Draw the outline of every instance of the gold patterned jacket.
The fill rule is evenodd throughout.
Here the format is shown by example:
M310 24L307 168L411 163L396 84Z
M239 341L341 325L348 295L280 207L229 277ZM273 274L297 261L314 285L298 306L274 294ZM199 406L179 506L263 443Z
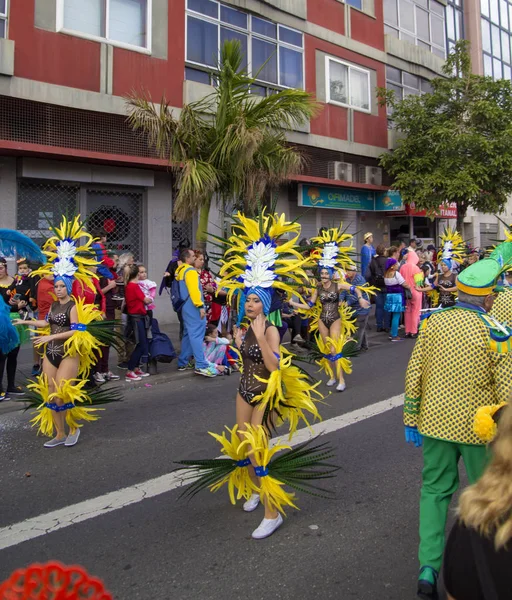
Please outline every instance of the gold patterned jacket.
M459 306L438 311L423 321L417 341L407 368L404 410L404 425L417 427L419 432L425 436L457 443L481 445L481 441L473 431L473 422L477 409L486 405L493 405L509 399L512 389L512 356L510 343L495 343L491 338L491 330L485 319L485 313Z
M496 298L489 314L496 318L499 322L504 324L511 328L512 326L512 289L507 287L504 291L499 293Z

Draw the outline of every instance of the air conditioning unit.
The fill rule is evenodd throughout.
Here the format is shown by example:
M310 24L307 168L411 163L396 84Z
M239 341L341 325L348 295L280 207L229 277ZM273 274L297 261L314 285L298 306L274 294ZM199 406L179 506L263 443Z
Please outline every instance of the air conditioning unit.
M358 169L358 183L364 183L374 185L382 186L382 170L380 167L366 166L360 166Z
M333 179L347 181L353 181L353 165L349 163L337 161L333 161L328 163L328 178Z

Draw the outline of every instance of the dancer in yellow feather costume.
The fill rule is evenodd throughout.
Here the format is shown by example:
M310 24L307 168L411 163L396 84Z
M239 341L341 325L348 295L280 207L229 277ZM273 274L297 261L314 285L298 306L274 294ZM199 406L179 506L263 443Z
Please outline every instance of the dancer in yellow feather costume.
M323 358L320 362L321 367L329 377L328 386L337 385L336 390L342 393L346 388L344 373L351 373L350 361L343 354L344 343L349 341L351 333L356 332L355 320L348 308L339 298L340 290L348 290L357 295L361 307L369 308L369 303L363 296L363 292L374 293L375 289L370 286L354 286L344 280L344 272L351 266L355 264L351 257L354 250L352 245L344 245L352 240L352 236L343 232L341 223L340 227L323 231L321 235L309 240L314 247L308 260L308 266L317 265L320 283L314 291L308 304L290 301L292 307L304 311L318 329L316 343L322 350Z
M34 343L44 349L42 375L28 386L30 399L38 406L38 413L32 422L42 434L51 438L56 431L55 437L43 445L49 449L61 445L72 446L77 443L80 433L80 421L95 421L98 417L95 413L97 409L82 405L92 403L91 397L84 392L85 379L78 379L79 375L87 377L95 358L95 352L101 348L101 344L90 329L94 323L103 321L102 313L93 305L85 305L83 299L75 300L71 295L73 279L95 290L91 277L96 275L89 269L98 264L92 247L93 239L83 228L78 217L71 220L64 219L44 245L43 250L49 261L32 274L39 275L52 274L54 279L54 292L57 299L52 305L46 321L36 320L28 323L35 328L38 335ZM70 431L66 436L66 423ZM111 399L116 398L114 392Z
M292 436L301 420L308 425L320 416L316 405L322 398L310 376L291 363L293 355L281 347L278 329L267 320L271 305L273 288L294 294L297 286L308 280L303 268L309 260L302 256L298 243L300 225L286 222L285 217L263 213L253 220L239 213L235 217L232 234L224 243L227 248L221 261L219 288L227 289L229 298L237 293L239 314L244 317L243 325L235 330L235 343L241 354L242 368L240 384L236 398L236 426L228 431L231 437L213 435L222 445L222 451L230 460L183 461L179 463L192 467L192 476L203 473L185 494L192 495L206 486L215 491L227 483L232 502L243 497L246 501L243 506L246 513L255 510L261 500L265 509L264 519L251 536L256 539L262 539L272 534L283 522L281 514L285 506L295 507L294 496L284 491L283 485L288 484L306 490L308 476L317 479L330 476L333 466L322 462L322 471L312 471L320 460L331 457L332 453L321 446L302 451L296 456L292 450L274 459L276 452L288 448L282 445L269 449L268 441L271 429L286 422ZM299 468L303 469L296 479L293 473Z

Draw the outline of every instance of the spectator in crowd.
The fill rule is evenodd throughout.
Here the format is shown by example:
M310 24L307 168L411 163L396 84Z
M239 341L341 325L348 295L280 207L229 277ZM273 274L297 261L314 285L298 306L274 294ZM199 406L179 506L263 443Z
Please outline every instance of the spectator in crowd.
M370 307L361 306L357 295L349 290L342 289L339 297L340 301L345 302L355 312L357 331L356 329L355 338L357 342L357 350L368 351L368 340L366 332L367 324L370 311ZM357 267L354 265L348 267L346 274L346 281L352 286L361 286L367 282L361 275L357 273ZM363 292L363 298L368 301L368 295Z
M400 268L400 272L408 286L409 293L406 292L405 327L406 337L413 338L417 337L421 306L422 306L422 292L417 289L417 285L421 284L423 277L422 271L418 266L419 258L417 253L413 251L409 251L406 256L406 264Z
M469 487L462 493L459 503L458 518L451 531L447 543L444 556L444 580L449 600L507 600L512 598L512 549L510 544L512 536L512 406L507 406L503 410L499 420L497 436L492 446L492 457L490 463L478 481Z
M115 311L115 319L121 323L120 329L122 333L126 330L127 320L125 302L125 289L127 270L130 266L134 264L134 255L130 252L125 252L119 256L116 270L117 274L116 282L117 286L116 292L117 304ZM128 368L128 360L133 351L133 345L131 341L123 337L123 341L120 342L117 348L118 358L118 368L124 370Z
M441 260L439 264L441 273L436 274L435 283L439 291L439 305L443 308L454 306L456 301L456 276L452 271L452 260Z
M396 260L398 262L400 258L400 254L401 250L399 246L391 246L387 249L386 256L388 258L392 258Z
M184 332L181 347L181 351L178 361L178 370L184 370L188 368L190 359L193 355L195 361L195 373L207 377L214 377L218 374L214 366L209 364L204 355L203 342L206 329L206 310L204 302L203 293L198 273L194 266L196 258L192 249L183 249L180 254L181 265L176 271L176 278L179 283L181 300L185 300L181 309L184 325Z
M114 266L114 260L108 256L106 248L107 238L107 232L103 229L96 229L91 232L91 235L97 240L92 244L92 248L96 251L96 259L101 263L97 267L97 272L99 277L103 277L110 280L114 280L114 276L111 271Z
M0 402L8 399L12 396L16 396L23 395L23 390L19 387L15 385L15 379L17 367L17 361L20 347L19 345L7 354L0 353ZM20 304L24 301L11 295L14 284L14 280L8 273L6 258L0 257L0 301L4 302L10 306L11 313L18 313ZM3 377L5 369L7 372L7 391L5 392L3 388Z
M140 367L141 363L147 365L149 358L148 332L150 327L150 322L147 312L147 305L151 304L152 298L145 296L140 286L138 285L139 269L137 265L130 265L128 269L126 280L125 294L126 310L128 316L127 325L125 336L129 338L132 337L135 343L135 347L128 361L128 369L125 378L127 382L133 382L140 381L142 377L147 377L150 373L143 371Z
M373 235L370 231L364 234L364 244L361 249L361 274L366 282L367 270L371 261L375 254L375 249L373 245Z
M403 340L398 335L398 330L401 314L405 309L405 289L410 288L398 270L398 262L393 258L389 258L386 262L386 270L384 279L387 293L384 309L391 314L391 333L390 340L393 342L399 342Z
M179 257L182 250L188 248L189 245L188 240L181 240L176 248L164 274L160 287L159 294L161 294L164 287L170 289L175 278L177 269L182 264ZM184 329L183 319L181 311L177 311L177 316L180 324L179 339L182 340L183 336L183 327Z
M50 310L51 306L55 299L54 290L53 275L49 274L39 278L36 287L37 313L36 319L42 320L46 320L48 314ZM37 359L34 363L31 375L36 376L41 373L43 355L39 349L35 346L34 347L37 353Z
M214 324L207 324L206 333L204 340L204 351L205 357L210 364L214 365L218 373L227 375L231 374L231 371L228 359L228 354L231 341L227 338L220 336L218 329Z
M206 262L204 253L200 250L194 250L195 257L194 268L197 270L202 288L206 311L207 324L208 323L212 322L213 318L212 303L217 290L217 286L215 279Z
M115 321L115 302L113 299L114 291L118 287L115 278L109 278L100 276L99 281L99 287L105 299L105 317L107 321ZM96 372L94 375L95 383L100 384L110 380L117 380L121 378L112 372L109 367L110 346L102 346L96 366Z
M152 320L153 315L153 311L156 307L154 302L156 294L157 286L156 282L148 279L148 275L146 267L143 265L138 265L138 284L141 288L145 296L151 298L152 302L146 305L147 313Z
M381 332L389 329L389 314L384 310L384 306L386 297L386 287L384 282L385 266L387 261L386 254L386 250L384 244L379 244L376 249L376 256L373 257L369 267L369 284L378 288L375 298L375 312L377 332Z
M407 249L408 253L409 252L411 251L416 252L418 248L418 240L415 238L411 238L409 241L409 245Z
M462 270L475 263L480 259L479 254L477 250L472 250L465 259L461 268L461 270Z

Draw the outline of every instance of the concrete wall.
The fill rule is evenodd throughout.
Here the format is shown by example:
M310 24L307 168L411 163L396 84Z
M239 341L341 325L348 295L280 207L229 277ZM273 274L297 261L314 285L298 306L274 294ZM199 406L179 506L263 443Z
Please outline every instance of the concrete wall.
M16 229L16 200L17 190L16 167L16 159L11 157L6 157L0 156L0 228ZM8 260L8 269L11 274L15 272L15 264L14 260Z
M149 277L159 285L166 268L172 256L172 203L171 176L166 173L155 173L155 185L147 190L147 224L146 228L147 260L147 266ZM165 291L161 296L156 296L156 303L155 316L160 323L168 323L177 321L176 315L172 309L169 296Z

